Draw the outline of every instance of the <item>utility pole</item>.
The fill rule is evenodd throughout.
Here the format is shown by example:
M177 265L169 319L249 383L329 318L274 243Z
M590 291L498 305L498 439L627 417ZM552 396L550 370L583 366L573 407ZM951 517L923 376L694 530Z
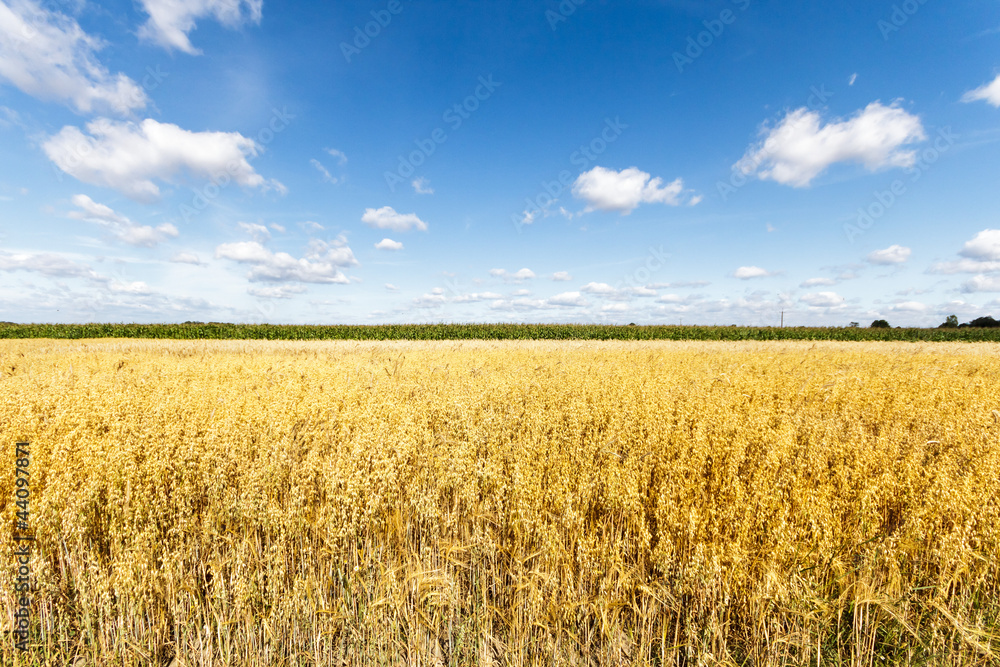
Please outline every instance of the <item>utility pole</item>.
M783 328L783 319L784 311L781 311L781 328Z

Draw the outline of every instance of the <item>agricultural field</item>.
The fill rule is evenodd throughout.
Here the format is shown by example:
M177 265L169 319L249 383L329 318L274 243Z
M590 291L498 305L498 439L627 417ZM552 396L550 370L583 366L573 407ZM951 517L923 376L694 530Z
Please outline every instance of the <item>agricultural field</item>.
M58 340L0 340L0 510L5 544L31 533L29 650L16 650L12 636L19 568L11 547L0 562L0 663L7 665L686 665L991 665L1000 661L1000 347L994 343L751 341L416 341ZM29 511L17 505L20 489L30 489ZM30 458L14 451L18 441L30 443Z
M473 324L330 325L299 325L184 322L172 324L91 323L87 324L24 324L0 322L0 339L52 338L59 339L120 338L195 340L428 340L611 340L638 341L667 340L741 341L748 340L768 341L787 340L985 342L1000 342L1000 328L990 316L975 323L952 327L925 328L833 327L784 327L637 325L575 324L519 324L509 323Z

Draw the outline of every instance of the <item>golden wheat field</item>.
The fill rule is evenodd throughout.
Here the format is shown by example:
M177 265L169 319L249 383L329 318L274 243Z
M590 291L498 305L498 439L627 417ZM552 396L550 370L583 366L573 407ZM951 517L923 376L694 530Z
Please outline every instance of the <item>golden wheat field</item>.
M0 566L2 665L248 665L986 665L1000 662L1000 345L887 343L295 342L65 341L0 341L0 507L5 545L17 534L15 442L30 441L30 635L27 652L16 650L12 634L17 568L12 545Z

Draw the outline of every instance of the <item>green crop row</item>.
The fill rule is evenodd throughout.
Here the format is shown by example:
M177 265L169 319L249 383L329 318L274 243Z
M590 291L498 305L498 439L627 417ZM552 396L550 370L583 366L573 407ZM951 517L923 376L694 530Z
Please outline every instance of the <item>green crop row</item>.
M301 325L203 323L179 324L121 324L103 323L81 324L30 324L0 323L0 338L41 338L64 339L105 338L293 340L723 340L727 341L756 340L923 341L1000 341L1000 328L844 328L708 326L627 326L580 324L502 324Z

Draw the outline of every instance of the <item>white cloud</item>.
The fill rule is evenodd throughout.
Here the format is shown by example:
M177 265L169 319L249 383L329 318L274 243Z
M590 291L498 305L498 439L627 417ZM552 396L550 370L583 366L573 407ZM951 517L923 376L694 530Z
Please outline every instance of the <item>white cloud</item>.
M274 223L267 225L272 229L280 233L284 233L286 232L286 228L280 224Z
M0 271L23 271L39 273L46 276L60 278L84 278L99 281L105 280L88 266L71 260L61 255L53 253L15 253L0 251Z
M581 287L581 292L600 295L613 295L618 293L617 289L606 283L591 282Z
M553 274L550 278L554 281L572 281L572 276L568 272L564 271L560 271Z
M399 288L393 284L389 283L385 283L385 289L388 291L394 292L398 291Z
M313 238L309 243L303 258L296 258L287 253L281 252L275 253L255 241L223 244L216 248L215 257L253 265L247 277L251 282L278 282L331 283L346 284L351 282L338 268L359 265L352 252L342 239L329 243Z
M522 268L522 269L512 274L507 272L505 269L491 269L490 274L491 276L501 278L515 282L522 282L525 280L535 279L536 275L534 272L526 268Z
M448 301L447 297L443 294L443 290L439 288L434 290L430 293L426 293L413 299L413 305L418 308L438 308L446 304Z
M805 295L799 300L811 307L818 308L831 308L843 305L844 298L832 291L825 291L823 292L813 293Z
M910 302L902 302L891 307L890 310L894 312L923 312L928 310L928 305L918 302L908 301Z
M818 286L832 286L838 283L836 280L829 278L812 278L801 283L800 287L806 288Z
M332 176L328 170L316 159L310 159L310 163L322 176L323 181L333 184L338 184L338 179Z
M858 77L858 73L853 73L850 77L848 81L848 86L853 86L856 81Z
M964 94L961 101L967 103L983 100L995 107L1000 107L1000 74L991 82L983 85Z
M189 42L188 34L196 28L196 19L213 17L226 27L236 28L246 21L260 23L263 0L139 0L150 19L139 29L139 36L154 42L167 49L175 49L194 55L202 53Z
M205 265L205 263L199 258L197 254L188 252L180 252L171 257L170 262L197 265Z
M803 108L789 112L777 127L761 129L762 141L748 149L743 158L734 167L746 175L758 173L760 179L769 179L785 185L804 187L834 163L853 162L862 164L870 171L892 167L908 167L915 163L915 152L902 147L926 138L920 119L895 105L885 106L875 101L848 120L836 120L823 125L818 112Z
M769 271L760 267L754 266L744 266L739 268L733 273L734 277L744 280L758 278L775 276L777 273Z
M339 150L330 148L326 148L325 151L333 157L337 158L339 166L345 165L348 161L346 154Z
M395 251L402 250L404 246L401 242L398 242L388 238L384 238L383 240L375 244L375 248L381 250L386 250Z
M661 203L673 206L682 204L681 197L684 192L683 181L679 178L664 186L662 178L651 178L650 174L633 167L618 172L598 166L579 175L573 186L572 192L576 197L584 200L588 203L587 210L617 211L626 216L642 203ZM691 199L688 203L698 203Z
M671 304L682 303L687 299L676 294L669 294L658 297L656 300L657 303L667 303Z
M252 223L238 222L238 226L245 232L251 236L255 241L262 242L270 239L271 235L267 227L260 224Z
M980 292L1000 292L1000 277L990 277L981 275L977 275L963 284L961 288L963 292L969 293Z
M580 292L567 292L551 297L545 301L547 305L559 307L585 307L588 305L586 301L582 296Z
M964 257L979 260L1000 261L1000 229L987 229L980 232L971 240L965 243L959 254Z
M126 217L116 212L106 205L95 202L89 197L80 193L71 198L71 202L81 210L68 212L69 217L101 225L121 241L129 245L151 247L170 238L176 238L179 234L177 228L168 222L155 227L135 224Z
M964 273L987 273L1000 272L1000 230L994 229L985 229L976 234L974 238L966 242L959 253L964 258L954 261L934 263L928 270L929 273L949 274Z
M367 208L361 220L374 228L383 229L388 229L401 232L415 229L426 231L428 227L426 223L418 218L416 214L399 214L389 205L378 209Z
M434 194L434 190L430 186L429 180L423 176L412 180L412 187L417 194Z
M669 283L654 283L646 286L652 289L683 288L705 287L711 284L709 281L680 281L679 282Z
M874 251L867 256L867 261L873 264L886 265L905 263L911 255L911 249L898 245L893 245L885 249Z
M113 188L138 201L149 202L159 199L160 191L154 180L160 180L172 183L184 173L195 177L212 178L221 174L239 185L284 191L284 186L274 181L267 181L254 170L247 160L247 155L256 156L260 149L255 141L238 133L210 132L191 132L174 125L147 119L138 124L100 119L87 124L89 136L72 126L67 126L43 143L43 150L56 166L66 173L86 183Z
M528 289L519 289L511 293L511 296L516 297L524 297L529 296L533 293Z
M299 223L300 227L306 231L309 232L324 230L324 226L316 222L312 221L307 221L302 223Z
M523 268L516 272L511 276L513 280L519 281L533 279L537 276L531 269Z
M961 259L956 261L942 262L935 263L928 269L928 273L937 274L978 273L990 273L1000 271L1000 261L981 261L969 259Z
M111 111L124 115L146 106L149 100L143 89L130 78L122 74L112 75L94 56L105 45L102 41L85 33L74 20L61 13L51 12L32 0L10 0L9 4L0 1L0 80L6 80L25 93L40 99L66 103L80 113Z
M305 292L306 288L300 285L281 285L277 286L259 287L253 286L248 288L247 291L251 295L263 298L291 299L293 295Z
M139 295L147 295L152 294L152 291L146 283L142 281L131 281L127 282L115 280L109 280L107 286L108 290L115 293L121 293Z
M481 293L473 293L463 294L454 298L455 303L464 303L486 301L491 301L503 298L503 295L492 292L485 292Z

